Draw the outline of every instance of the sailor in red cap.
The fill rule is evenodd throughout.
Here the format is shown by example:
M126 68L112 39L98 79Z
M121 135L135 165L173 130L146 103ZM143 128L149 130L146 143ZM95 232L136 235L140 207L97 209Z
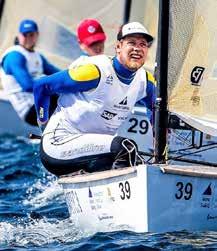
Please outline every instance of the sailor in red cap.
M84 52L90 56L94 56L96 55L103 54L104 50L104 43L106 39L106 36L104 31L100 23L95 19L85 19L78 25L77 29L77 33L78 41L80 45L80 47Z
M70 64L69 68L72 68L78 65L87 61L89 56L95 56L100 55L104 53L104 47L106 39L106 35L102 27L98 20L94 19L83 19L79 24L77 28L77 39L80 47L83 53L81 54L82 55Z

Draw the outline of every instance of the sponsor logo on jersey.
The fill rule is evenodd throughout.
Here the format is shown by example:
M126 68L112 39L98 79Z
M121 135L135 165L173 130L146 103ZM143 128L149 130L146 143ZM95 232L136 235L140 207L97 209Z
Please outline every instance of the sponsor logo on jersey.
M111 75L109 75L106 79L105 83L111 85L113 84L113 76Z
M110 112L106 110L105 109L101 115L101 117L102 117L107 120L110 120L114 118L117 114L115 113Z
M119 115L118 120L124 121L129 117L125 116L120 116Z
M129 110L129 109L128 105L127 107L128 101L126 96L121 102L120 101L118 105L116 104L113 106L116 108L124 110Z
M62 151L60 154L61 157L64 158L68 158L72 156L76 156L89 153L93 154L98 153L100 153L105 151L105 146L103 145L92 143L88 144L86 144L81 147L76 147L73 149L68 150L66 151Z
M126 97L118 104L123 105L127 105L127 97Z
M39 109L39 116L41 119L44 118L44 109L45 108L41 107Z

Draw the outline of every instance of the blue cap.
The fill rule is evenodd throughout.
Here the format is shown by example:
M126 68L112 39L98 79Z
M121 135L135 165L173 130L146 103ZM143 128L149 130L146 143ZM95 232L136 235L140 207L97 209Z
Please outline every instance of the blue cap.
M38 27L35 21L28 19L23 20L20 24L19 28L19 32L25 34L25 33L34 32L38 32Z

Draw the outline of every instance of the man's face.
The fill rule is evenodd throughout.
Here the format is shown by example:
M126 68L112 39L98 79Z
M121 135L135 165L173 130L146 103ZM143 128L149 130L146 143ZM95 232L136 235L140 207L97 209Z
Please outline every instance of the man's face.
M121 40L117 42L116 48L117 58L119 59L120 63L124 65L126 67L131 70L136 70L143 66L146 60L149 46L149 44L145 38L141 35L137 34L133 35L128 36Z
M27 33L24 34L20 33L19 33L18 37L19 41L19 44L28 50L33 50L35 46L38 39L38 32L31 32Z
M84 44L80 44L82 50L86 52L89 56L93 56L103 54L104 52L104 42L101 41L93 43L88 46Z

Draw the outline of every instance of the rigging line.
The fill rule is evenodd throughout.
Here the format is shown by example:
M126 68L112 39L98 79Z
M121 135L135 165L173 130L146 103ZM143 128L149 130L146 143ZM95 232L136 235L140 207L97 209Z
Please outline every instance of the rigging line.
M169 151L169 153L175 153L179 151L185 151L193 149L199 149L197 148L195 148L193 145L192 147L179 149L177 150ZM211 143L209 144L203 145L199 148L201 148L212 146L216 146L217 148L217 143ZM211 149L209 148L207 149L203 149L203 151L206 151Z
M205 150L200 150L189 153L183 154L176 157L177 158L183 157L184 156L188 156L198 153L204 152L209 150L214 149L217 147L215 146L216 147L211 147Z
M142 158L149 156L147 157L151 157L145 162L150 163L148 162L154 158L154 154L153 153L145 152L140 152L139 150L138 154L142 157L144 157Z
M217 163L203 161L193 160L183 158L179 158L170 156L169 155L168 160L171 160L176 161L189 163L194 164L199 164L209 166L217 167ZM146 156L150 156L149 160L147 161L149 161L154 158L154 155L150 153L146 152L140 152L140 154Z
M153 164L153 162L152 159L153 161L154 156L152 156L146 160L145 157L148 157L144 155L142 156L141 156L145 164Z
M217 167L217 163L203 161L193 160L182 158L177 159L173 157L170 158L169 156L169 160L171 160L176 161L189 163L194 164L198 164L208 166Z
M165 146L164 152L163 150L163 156L165 156L165 160L169 159L168 158L168 151L169 147L167 143Z

